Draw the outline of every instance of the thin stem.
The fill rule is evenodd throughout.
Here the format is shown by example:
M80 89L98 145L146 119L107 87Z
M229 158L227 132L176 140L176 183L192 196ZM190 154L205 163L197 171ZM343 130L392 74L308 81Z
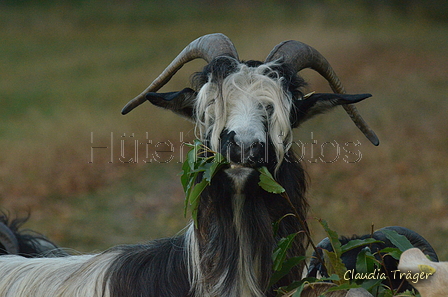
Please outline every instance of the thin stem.
M292 209L294 213L294 216L298 219L305 234L307 238L309 243L312 247L315 252L317 258L320 263L325 266L325 263L319 253L317 249L317 248L312 240L309 230L309 229L306 223L299 214L296 208L292 202L289 196L286 192L286 191L281 194L286 200Z

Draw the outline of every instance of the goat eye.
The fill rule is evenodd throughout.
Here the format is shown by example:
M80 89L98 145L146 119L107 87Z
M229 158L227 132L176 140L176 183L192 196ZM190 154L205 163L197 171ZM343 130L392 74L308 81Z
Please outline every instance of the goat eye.
M274 109L273 105L269 104L265 106L265 109L269 115L273 115L272 114L274 110Z
M266 116L271 116L273 112L273 105L269 104L263 105L265 104L259 103L258 106L259 110L265 111L264 112Z
M214 104L216 99L214 99L210 100L207 104L207 108L208 107Z

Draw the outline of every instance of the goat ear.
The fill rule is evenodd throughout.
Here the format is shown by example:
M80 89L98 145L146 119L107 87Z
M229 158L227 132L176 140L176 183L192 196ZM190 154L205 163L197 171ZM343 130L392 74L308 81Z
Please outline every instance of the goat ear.
M294 108L292 112L291 119L292 127L295 128L299 126L302 123L319 114L324 113L330 110L336 106L344 104L351 104L359 102L363 100L372 96L371 94L346 94L324 93L314 93L305 99L301 100L296 100L294 103Z
M193 115L194 103L196 98L197 92L190 88L186 88L182 90L177 92L160 93L150 92L146 94L146 99L155 105L172 111L175 113L188 118L188 119L193 120Z

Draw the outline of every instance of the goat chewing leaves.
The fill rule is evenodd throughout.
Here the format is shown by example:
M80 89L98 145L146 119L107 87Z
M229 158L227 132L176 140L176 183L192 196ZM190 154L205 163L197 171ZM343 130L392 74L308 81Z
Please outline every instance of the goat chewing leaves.
M202 144L202 142L196 139L192 144L187 144L191 149L188 153L185 162L183 163L181 180L185 194L185 199L184 216L186 216L188 208L190 208L195 225L197 228L197 212L201 193L210 184L213 177L220 168L228 163L222 155L209 149L209 148Z

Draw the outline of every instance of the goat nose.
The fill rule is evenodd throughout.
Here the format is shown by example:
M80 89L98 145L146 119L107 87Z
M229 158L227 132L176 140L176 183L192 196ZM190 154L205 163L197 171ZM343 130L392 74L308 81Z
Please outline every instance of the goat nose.
M264 141L260 140L260 138L253 135L249 133L236 133L233 131L223 131L220 136L221 140L220 147L220 151L229 161L233 163L240 164L253 165L257 163L262 163L266 161L265 150L266 146Z
M264 143L259 141L255 141L257 142L252 143L248 149L248 152L250 156L257 157L262 155L265 147Z
M263 150L264 146L263 143L257 140L257 141L250 142L244 143L245 142L236 143L237 145L237 149L240 156L240 162L244 164L254 164L262 162L264 156L263 154Z
M264 144L260 141L248 142L239 142L234 141L230 145L228 153L230 161L235 163L246 164L254 164L262 161L263 159Z

